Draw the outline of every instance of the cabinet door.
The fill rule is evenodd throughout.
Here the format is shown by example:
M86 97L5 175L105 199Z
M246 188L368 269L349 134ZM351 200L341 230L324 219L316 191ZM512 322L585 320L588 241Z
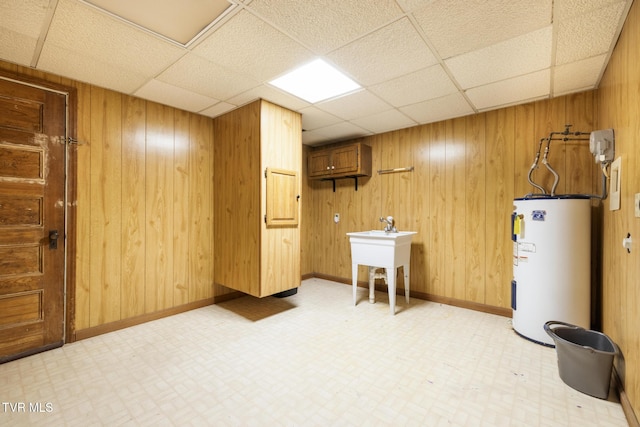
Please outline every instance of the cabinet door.
M267 182L266 187L266 222L267 226L298 226L298 200L299 196L298 191L298 175L296 171L292 171L272 168L267 168L266 175Z
M330 150L318 150L310 153L308 157L308 175L311 177L315 177L328 175L332 174L330 161L331 159Z
M331 168L332 174L339 175L354 173L358 171L359 166L358 145L354 144L355 145L350 145L333 149L331 157Z

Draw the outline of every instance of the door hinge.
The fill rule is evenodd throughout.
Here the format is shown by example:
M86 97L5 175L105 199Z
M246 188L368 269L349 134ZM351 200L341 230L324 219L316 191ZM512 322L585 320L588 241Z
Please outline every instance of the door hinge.
M86 142L80 141L72 137L70 137L60 136L59 139L60 143L67 145L86 145Z

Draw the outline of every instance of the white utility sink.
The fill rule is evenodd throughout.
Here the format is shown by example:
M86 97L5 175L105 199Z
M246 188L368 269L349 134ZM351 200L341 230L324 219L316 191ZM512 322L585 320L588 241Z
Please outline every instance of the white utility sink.
M405 290L405 297L407 304L409 300L410 256L412 236L418 233L413 231L387 232L380 230L369 230L371 231L354 232L346 233L349 237L351 246L353 294L353 303L356 304L358 265L369 265L369 281L370 301L374 303L374 273L376 268L385 268L387 275L387 281L391 313L395 315L395 301L396 287L395 283L396 269L403 266Z

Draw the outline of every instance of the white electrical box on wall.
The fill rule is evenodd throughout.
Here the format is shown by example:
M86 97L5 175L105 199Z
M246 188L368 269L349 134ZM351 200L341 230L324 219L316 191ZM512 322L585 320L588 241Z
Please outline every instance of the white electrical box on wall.
M621 157L619 157L611 164L610 179L609 202L609 210L620 210L621 186Z
M609 163L613 161L614 153L614 133L613 129L606 129L590 132L590 150L594 157L596 163Z

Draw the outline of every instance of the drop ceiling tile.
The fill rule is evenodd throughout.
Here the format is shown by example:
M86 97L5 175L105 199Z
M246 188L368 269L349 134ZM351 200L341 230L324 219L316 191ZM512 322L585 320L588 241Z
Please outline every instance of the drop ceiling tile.
M258 82L240 74L228 70L219 65L208 61L194 54L188 54L182 58L157 77L157 79L166 83L176 86L210 97L226 101L230 98L238 95L250 89L260 85Z
M421 124L430 123L451 118L458 117L474 113L474 110L460 93L456 93L447 96L407 106L400 108L401 111L416 122Z
M342 120L313 106L309 106L298 111L302 114L302 128L309 131L319 128L329 126L338 123Z
M546 69L534 73L497 82L467 90L466 94L477 110L486 110L514 104L527 102L536 99L549 96L550 90L550 69Z
M483 1L460 1L438 0L430 2L426 7L415 10L414 16L440 56L445 59L495 44L550 25L552 14L552 0L505 0Z
M353 120L352 123L375 134L417 125L416 122L397 110L393 109L380 113Z
M210 117L216 117L234 109L238 107L238 106L224 102L221 102L217 104L204 110L200 111L200 114Z
M53 45L49 45L42 51L38 65L38 69L44 71L116 91L127 94L131 94L148 80L147 76L136 73L127 68L122 68L110 62L105 58L98 59L85 56L77 52Z
M325 142L331 141L336 142L342 140L352 139L364 136L371 135L372 133L353 124L348 122L341 122L339 123L312 131L309 133L315 133L323 135ZM304 132L303 135L307 133L309 132Z
M50 0L3 0L0 3L0 29L5 29L18 34L34 39L38 39L49 6Z
M438 61L408 19L404 18L384 27L329 54L328 58L362 85L367 86L407 74L426 67L436 64Z
M595 88L598 84L598 80L606 64L607 54L602 55L571 63L555 67L553 79L553 96L560 96L569 93L587 90Z
M549 85L555 96L591 88L597 84L632 0L379 0L371 1L315 0L228 0L235 8L188 49L99 11L82 0L0 0L0 59L30 67L39 38L48 33L36 69L121 92L149 97L194 111L210 100L224 100L199 111L213 118L259 96L303 113L304 139L315 144L376 131L386 131L384 124L396 127L403 119L391 110L394 106L417 123L426 123L476 112L471 99L483 110L542 92L542 80L523 82L552 67ZM376 82L360 92L312 106L263 83L272 75L280 73L319 53L367 82ZM445 56L431 67L417 65L406 46L414 44L420 57L426 44ZM536 32L545 33L539 39L531 40ZM455 88L467 89L466 94L457 94ZM549 21L553 4L553 29ZM384 62L377 55L387 55ZM489 99L489 91L497 98ZM388 67L395 62L399 68Z
M625 7L625 2L618 2L591 12L564 20L560 20L558 27L556 54L556 64L560 65L599 55L609 50L621 25L620 20Z
M293 110L298 110L307 106L309 106L309 103L296 97L267 85L259 85L247 91L228 99L228 102L237 105L242 105L250 102L256 99L261 98L286 108Z
M529 73L550 67L552 43L552 27L548 26L542 29L474 51L446 60L446 65L462 88L465 89Z
M127 21L165 38L172 40L182 45L188 44L210 25L231 11L232 5L228 0L182 0L178 1L138 0L134 1L128 0L83 0Z
M367 90L361 90L354 93L316 104L316 107L333 115L345 120L350 120L370 115L388 110L392 107L384 102Z
M43 54L53 46L76 52L79 56L109 63L113 66L152 78L183 55L185 50L169 42L151 35L145 31L129 25L86 4L77 1L65 0L59 0L47 37L43 50Z
M0 4L0 58L22 65L30 66L41 30L46 17L49 4L49 0L3 0Z
M592 12L605 6L608 6L614 3L624 3L626 0L554 0L554 19L567 19Z
M330 138L323 134L317 130L312 131L302 131L302 142L304 145L313 146L320 145L327 142Z
M198 112L219 102L217 99L211 98L153 79L148 82L134 93L135 96L163 104L168 105L192 112Z
M394 0L360 1L329 0L317 1L282 0L255 0L250 3L249 8L313 51L318 54L324 54L377 28L385 23L398 18L403 13Z
M423 8L435 2L435 0L397 0L398 4L401 6L404 11L408 12L412 12Z
M438 98L458 91L456 87L444 70L439 64L382 83L369 88L369 90L387 102L396 107L408 105L431 99Z
M241 11L233 17L223 26L210 35L192 51L194 53L230 69L246 74L259 81L266 82L299 65L312 59L313 55L310 51L281 32L246 11Z
M25 66L29 66L33 57L37 41L37 39L28 36L5 28L0 28L0 57L1 59Z

